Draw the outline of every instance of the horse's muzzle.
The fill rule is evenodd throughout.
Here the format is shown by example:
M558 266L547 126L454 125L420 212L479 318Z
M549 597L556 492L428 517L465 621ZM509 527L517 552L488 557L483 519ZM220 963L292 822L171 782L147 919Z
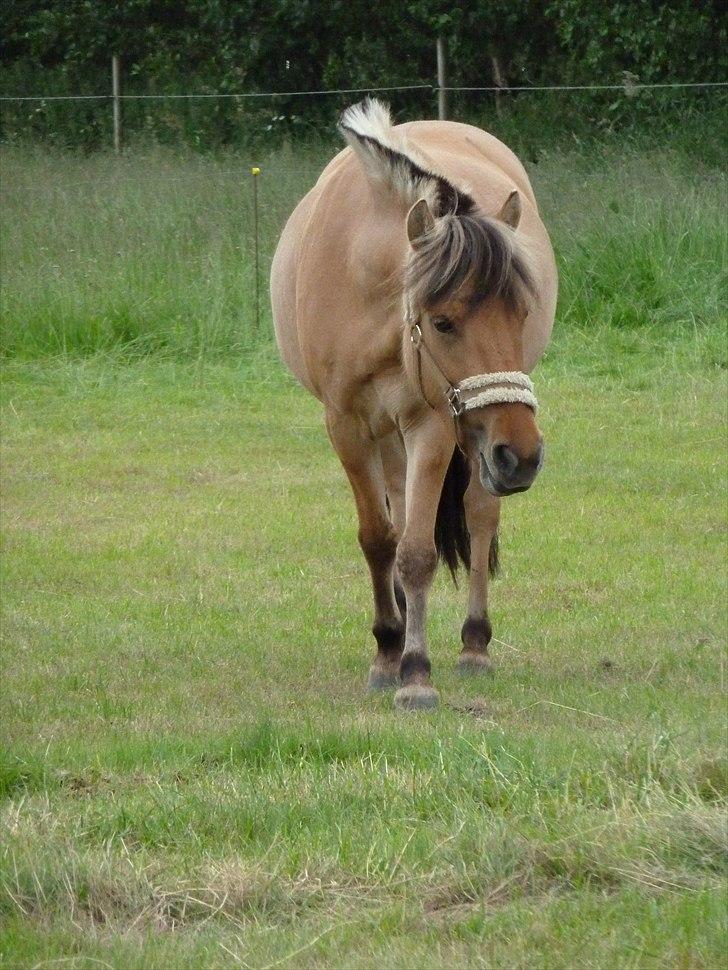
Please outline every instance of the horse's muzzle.
M539 440L534 451L527 455L519 454L514 448L503 442L497 443L479 452L479 472L482 485L493 495L504 496L527 490L535 479L543 463L544 450L542 441Z

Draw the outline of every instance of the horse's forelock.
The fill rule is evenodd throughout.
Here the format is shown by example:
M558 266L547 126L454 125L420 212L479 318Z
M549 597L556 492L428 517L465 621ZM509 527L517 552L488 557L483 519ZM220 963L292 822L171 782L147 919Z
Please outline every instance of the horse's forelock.
M455 295L462 290L471 304L475 305L493 298L502 298L509 308L515 308L534 295L534 285L527 258L511 231L489 218L478 214L449 214L437 220L434 230L421 240L412 254L407 268L405 285L411 305L424 310Z

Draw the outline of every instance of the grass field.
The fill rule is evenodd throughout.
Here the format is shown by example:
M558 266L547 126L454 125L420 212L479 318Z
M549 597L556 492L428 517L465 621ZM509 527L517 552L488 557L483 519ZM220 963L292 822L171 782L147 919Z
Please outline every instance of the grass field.
M363 693L372 647L368 582L345 478L324 436L319 407L284 375L264 334L250 333L249 214L214 179L232 160L124 159L113 183L114 159L51 159L10 152L5 159L6 215L3 220L3 734L0 876L0 965L10 967L645 967L718 968L725 961L728 875L726 717L726 348L718 277L724 258L722 179L670 156L591 159L578 154L545 160L533 175L554 229L564 284L557 336L537 375L548 463L533 490L504 504L501 576L492 589L496 676L465 681L454 672L465 599L441 577L433 595L430 642L442 706L434 715L395 715L391 697ZM266 254L285 212L322 159L281 162L281 193L268 206L263 223Z

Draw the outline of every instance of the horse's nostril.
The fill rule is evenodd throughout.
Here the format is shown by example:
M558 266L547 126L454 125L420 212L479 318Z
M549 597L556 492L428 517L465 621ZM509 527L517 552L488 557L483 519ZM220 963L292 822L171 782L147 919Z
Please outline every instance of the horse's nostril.
M544 459L544 449L543 442L539 442L538 447L536 452L536 456L535 467L537 471L541 469Z
M492 451L492 455L494 463L498 471L506 477L512 476L519 464L518 456L505 444L494 445Z

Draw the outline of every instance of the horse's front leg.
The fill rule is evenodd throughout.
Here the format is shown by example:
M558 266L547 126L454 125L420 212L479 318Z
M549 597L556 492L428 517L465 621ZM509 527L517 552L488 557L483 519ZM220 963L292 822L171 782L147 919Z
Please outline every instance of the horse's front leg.
M368 435L357 419L347 415L328 413L326 419L329 436L346 472L354 495L359 521L358 538L371 574L375 613L372 631L377 643L377 652L370 670L369 689L383 689L397 685L404 638L404 624L395 598L394 567L397 537L387 509L384 473L379 446Z
M464 498L466 518L471 544L471 564L467 615L461 633L463 646L459 661L460 669L466 671L491 671L492 664L488 651L492 630L488 614L488 582L497 565L497 531L500 513L500 499L486 491L481 483L477 469L473 469Z
M407 455L406 496L406 521L404 531L397 548L396 564L407 602L405 642L400 665L401 686L395 696L395 707L406 710L436 707L438 696L430 681L431 665L428 654L426 630L427 599L437 565L437 557L434 535L437 511L444 480L452 455L454 440L448 436L439 417L431 414L425 421L403 433Z

